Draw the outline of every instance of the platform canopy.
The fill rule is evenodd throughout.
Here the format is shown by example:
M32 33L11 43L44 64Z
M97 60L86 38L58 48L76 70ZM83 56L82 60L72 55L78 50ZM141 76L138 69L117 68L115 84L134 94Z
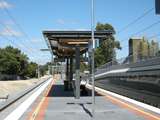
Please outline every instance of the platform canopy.
M74 56L75 54L75 48L77 45L80 49L80 54L81 54L85 53L88 49L89 45L91 41L91 31L43 31L43 33L44 37L47 42L49 48L52 53L53 54L59 58L64 57ZM103 40L109 36L110 35L114 34L115 33L111 30L107 30L105 31L95 31L95 39Z

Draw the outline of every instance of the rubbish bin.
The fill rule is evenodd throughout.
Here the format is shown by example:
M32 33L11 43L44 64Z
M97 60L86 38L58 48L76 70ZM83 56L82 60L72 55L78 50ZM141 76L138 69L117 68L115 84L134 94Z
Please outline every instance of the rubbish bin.
M69 82L65 80L64 81L64 90L67 91L68 90L68 86Z

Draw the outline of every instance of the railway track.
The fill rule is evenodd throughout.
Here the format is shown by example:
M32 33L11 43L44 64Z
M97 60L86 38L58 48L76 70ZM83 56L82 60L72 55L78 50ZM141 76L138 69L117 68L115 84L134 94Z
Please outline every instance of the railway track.
M160 97L159 93L156 93L144 90L140 90L129 87L124 86L122 85L118 85L108 82L103 83L105 82L100 80L98 81L96 81L95 84L96 86L106 90L111 91L124 96L128 97L132 99L134 99L138 101L140 101L147 104L160 108Z
M13 96L8 99L9 98L4 99L4 97L2 101L1 99L2 102L0 102L0 112L4 110L9 107L22 98L26 95L30 93L37 88L46 82L44 79L43 81L41 81L34 85L29 88L28 88L21 92ZM49 76L46 80L50 79L50 78Z

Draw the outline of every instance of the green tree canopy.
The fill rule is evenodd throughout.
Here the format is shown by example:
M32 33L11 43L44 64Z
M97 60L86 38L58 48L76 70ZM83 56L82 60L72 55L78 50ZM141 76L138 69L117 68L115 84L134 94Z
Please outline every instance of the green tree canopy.
M26 76L31 78L36 77L37 77L37 71L38 65L36 63L32 62L30 62L27 66L26 72Z
M29 62L29 60L27 56L18 49L16 48L11 47L13 46L8 46L5 48L0 48L0 72L1 74L16 75L23 77L35 77L36 75L37 64L32 62Z
M107 23L103 24L103 23L98 22L96 26L96 30L98 31L103 30L112 30L114 33L115 31L112 25L111 25Z
M27 56L22 53L21 52L19 49L11 47L12 46L7 46L6 48L0 49L0 64L1 62L0 67L0 72L6 74L12 74L23 75L24 73L24 71L28 62L28 60Z
M114 36L112 35L108 36L105 40L100 40L100 45L97 49L96 47L95 54L95 67L99 67L99 66L104 64L114 59L115 59L116 55L115 50L115 48L120 49L121 49L121 47L119 41L116 41ZM96 28L97 31L102 30L112 30L113 32L114 34L115 32L115 30L112 25L105 23L107 24L103 24L98 22Z

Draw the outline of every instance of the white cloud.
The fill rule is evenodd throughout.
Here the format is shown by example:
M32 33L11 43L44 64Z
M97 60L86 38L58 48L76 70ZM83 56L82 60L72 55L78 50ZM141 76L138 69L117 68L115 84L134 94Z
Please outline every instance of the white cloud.
M37 43L41 41L42 40L34 38L30 40L34 43Z
M7 8L11 8L13 6L7 2L3 0L4 1L0 1L0 9Z
M79 29L73 29L71 30L80 31L90 31L90 29L81 28Z
M7 20L3 22L5 23L4 24L8 26L15 25L15 23L11 20Z
M78 24L78 21L72 21L69 23L74 24Z
M18 44L18 46L22 48L26 48L27 47L23 44Z
M0 35L12 37L13 36L19 37L22 36L22 33L19 32L8 26L6 27L1 31L0 30Z
M51 30L56 31L90 31L90 29L83 28L75 29L71 28L73 29L46 29L49 31L53 31Z
M61 25L68 24L73 24L71 25L75 24L73 25L78 24L78 22L73 20L72 21L70 20L58 19L57 18L56 22Z
M41 44L45 44L45 43L44 39L36 38L31 38L30 41L32 44L41 45Z
M58 19L57 22L59 24L64 25L65 23L66 22L62 19Z

